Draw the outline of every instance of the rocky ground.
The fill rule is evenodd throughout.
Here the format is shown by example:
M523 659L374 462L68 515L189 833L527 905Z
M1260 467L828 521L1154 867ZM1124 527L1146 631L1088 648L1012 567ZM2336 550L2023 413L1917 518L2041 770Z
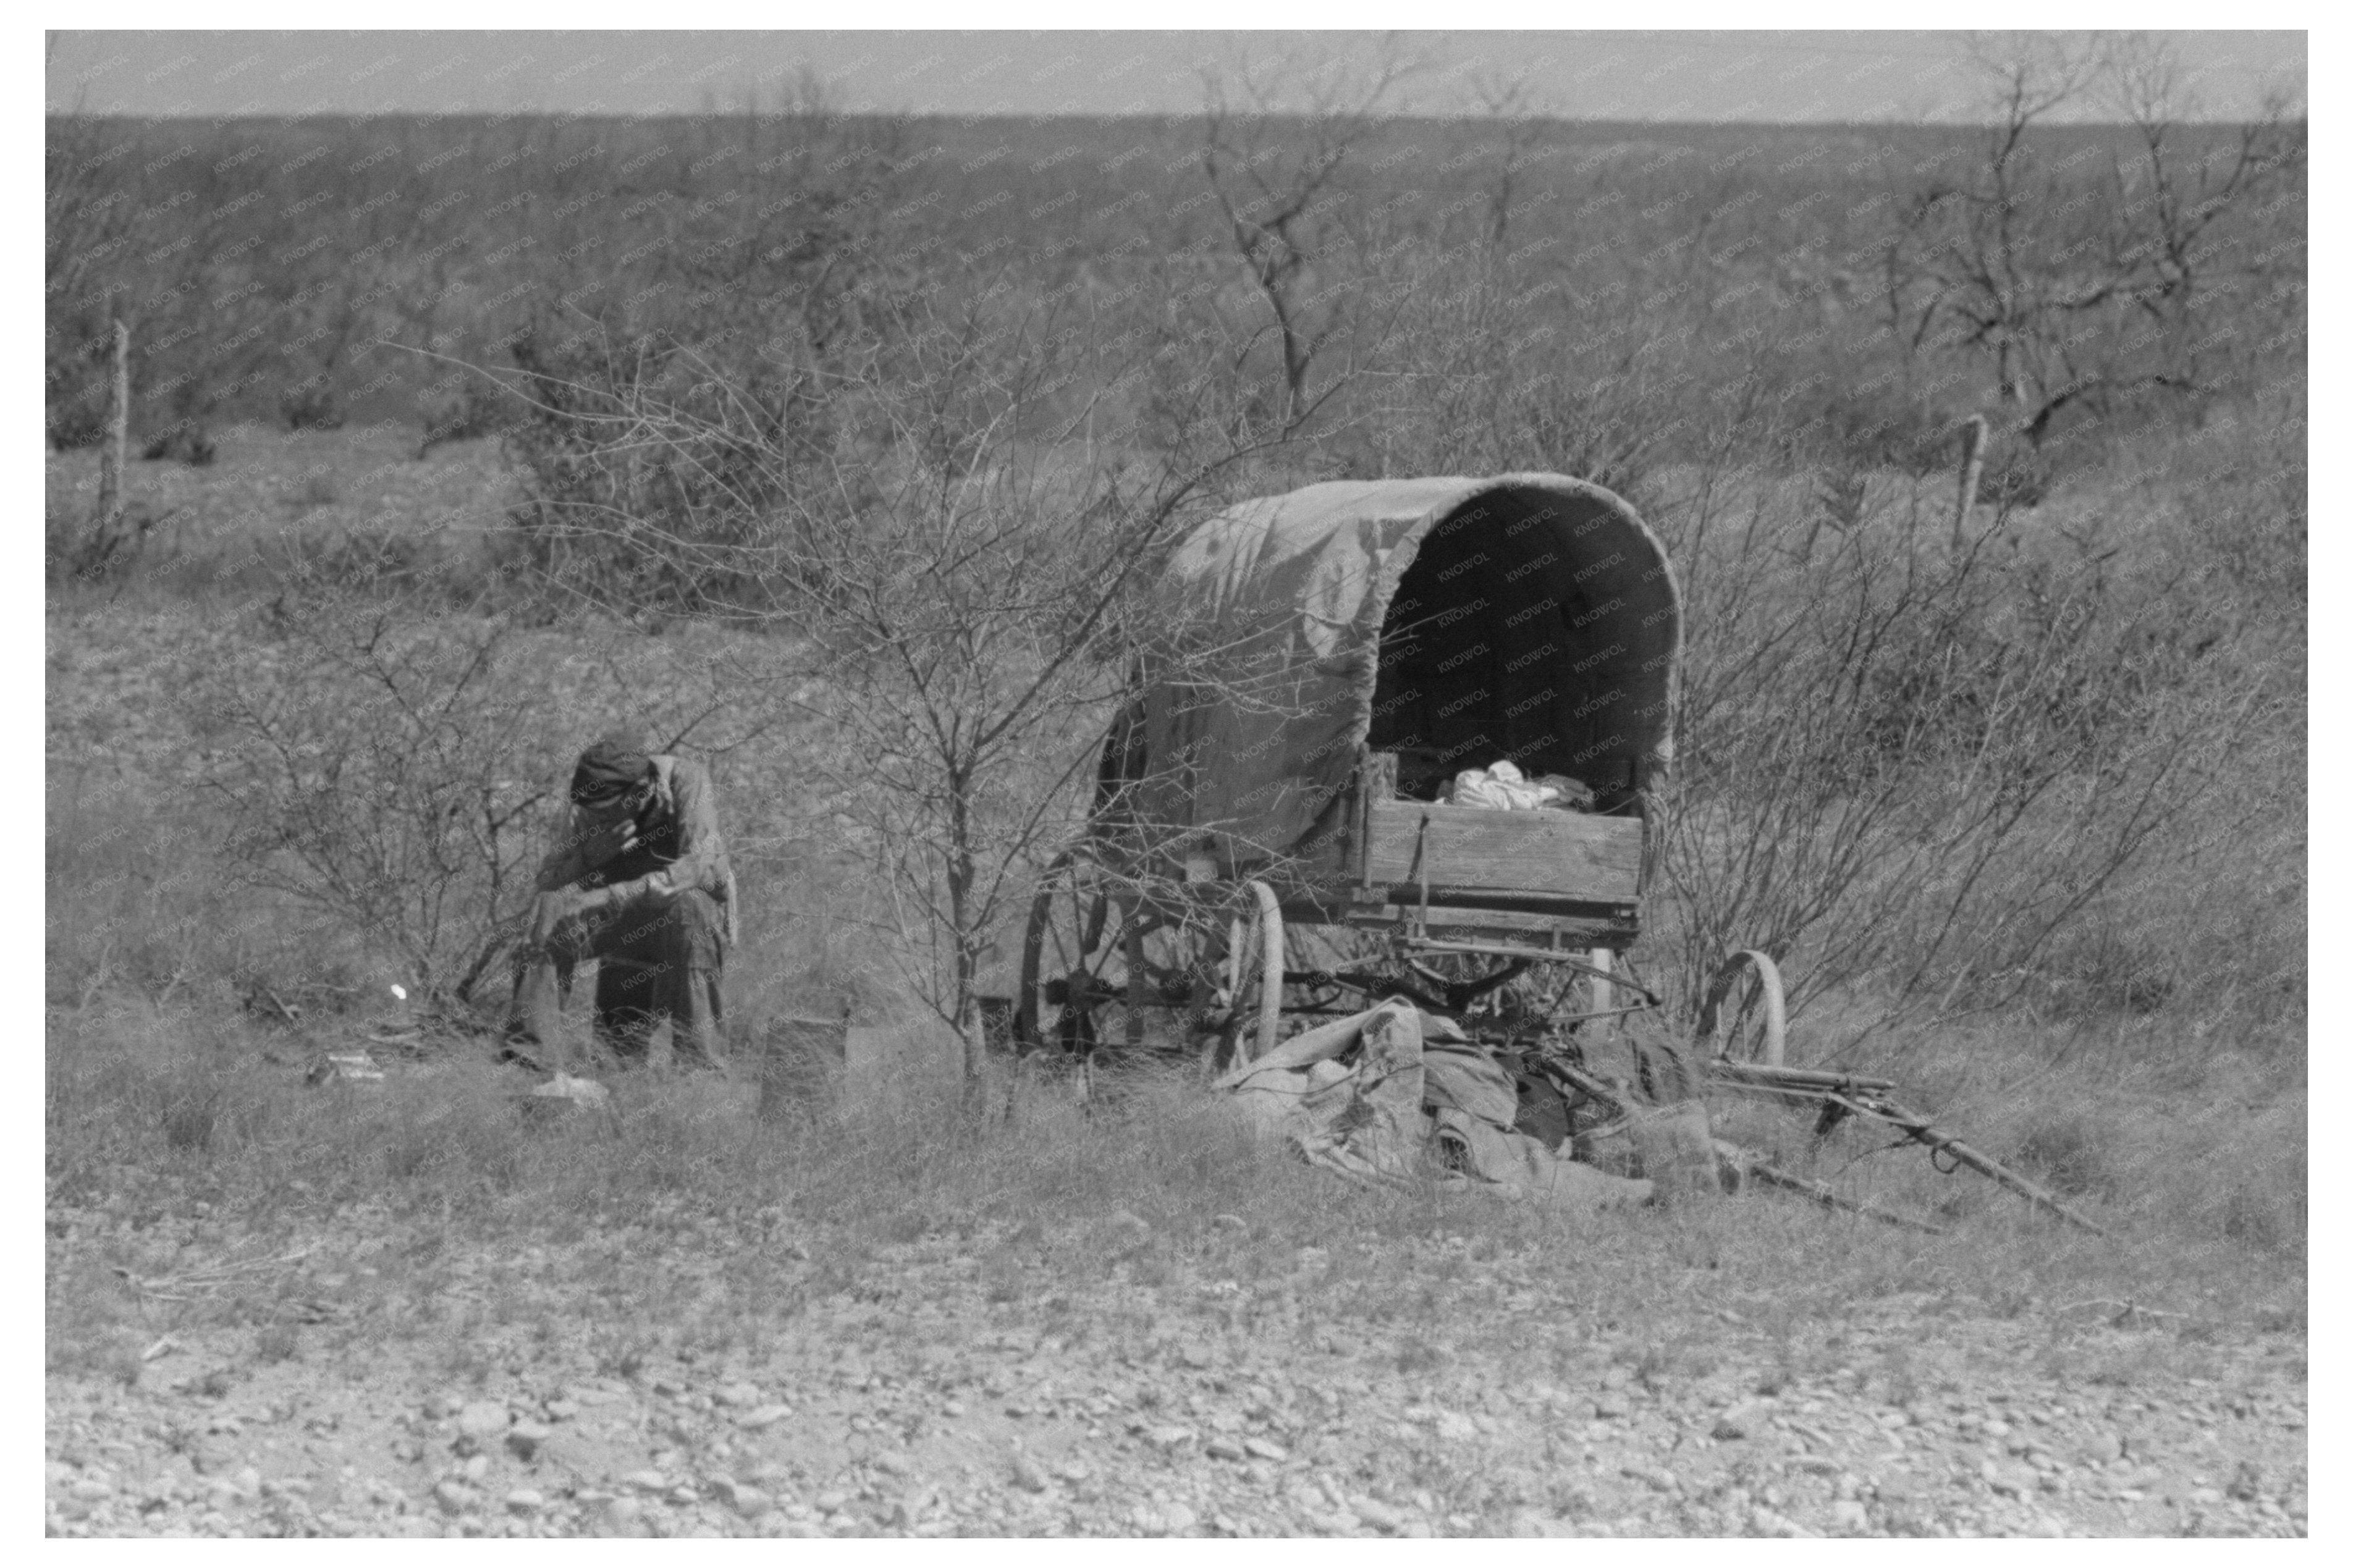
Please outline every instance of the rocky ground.
M286 1261L274 1329L188 1327L159 1335L127 1363L53 1365L47 1386L47 1526L53 1535L2302 1535L2306 1522L2306 1385L2301 1330L2200 1327L2093 1301L1990 1317L1924 1294L1879 1298L1796 1325L1765 1301L1632 1323L1563 1307L1513 1262L1446 1258L1444 1240L1312 1246L1249 1281L1153 1267L1146 1248L1078 1286L1006 1262L1000 1237L930 1237L872 1251L854 1281L823 1261L823 1236L758 1238L795 1281L746 1312L729 1349L649 1348L597 1294L530 1248L446 1259L439 1292L476 1300L443 1337L380 1328L417 1304L369 1294L368 1247ZM1366 1280L1481 1271L1479 1313L1366 1310ZM723 1285L723 1260L707 1251L674 1262L706 1294ZM570 1331L538 1314L532 1281L560 1294L572 1279ZM53 1279L84 1220L51 1212ZM230 1276L181 1271L180 1295ZM1112 1215L1109 1235L1148 1230L1129 1215Z

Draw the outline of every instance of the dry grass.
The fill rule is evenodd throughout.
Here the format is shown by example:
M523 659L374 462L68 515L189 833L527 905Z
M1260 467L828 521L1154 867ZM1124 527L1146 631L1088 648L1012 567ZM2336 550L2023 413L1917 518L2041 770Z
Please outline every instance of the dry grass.
M1805 1357L1803 1326L1875 1297L1915 1297L1922 1312L2009 1316L2093 1300L2128 1300L2181 1315L2179 1326L2301 1327L2304 1157L2294 1104L2221 1103L2168 1117L2171 1081L2119 1082L2105 1107L2083 1089L2001 1109L1983 1086L1945 1099L1961 1126L2052 1180L2082 1171L2080 1197L2117 1232L2106 1241L2060 1229L1972 1176L1936 1177L1916 1153L1870 1155L1843 1183L1947 1222L1947 1237L1913 1236L1762 1194L1693 1207L1581 1219L1433 1186L1379 1192L1345 1184L1254 1141L1180 1071L1121 1077L1091 1111L1050 1084L997 1089L978 1110L953 1085L907 1085L763 1121L752 1083L624 1076L609 1110L545 1125L526 1121L513 1100L525 1080L471 1060L441 1060L375 1083L305 1087L280 1037L201 1009L111 1002L53 1014L48 1058L49 1210L75 1226L71 1247L52 1239L49 1304L53 1368L135 1378L140 1347L175 1329L233 1324L265 1339L299 1321L333 1345L444 1337L470 1322L586 1333L611 1358L756 1342L763 1324L828 1297L887 1300L903 1250L933 1245L974 1260L990 1302L1033 1323L1092 1337L1157 1333L1155 1302L1189 1301L1244 1331L1399 1336L1400 1354L1440 1321L1455 1334L1509 1333L1531 1313L1622 1336L1691 1375L1713 1312L1792 1325L1791 1357ZM1080 1321L1128 1285L1133 1321ZM1220 1280L1246 1286L1240 1306L1219 1307ZM483 1257L521 1260L485 1276Z

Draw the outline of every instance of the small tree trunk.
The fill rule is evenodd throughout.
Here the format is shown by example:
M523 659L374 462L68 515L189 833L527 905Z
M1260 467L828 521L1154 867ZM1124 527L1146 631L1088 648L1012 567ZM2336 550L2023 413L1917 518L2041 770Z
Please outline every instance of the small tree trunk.
M956 973L955 1028L962 1044L963 1075L968 1086L981 1081L986 1072L986 1022L975 994L978 964L970 935L959 931L957 942Z
M1952 546L1957 554L1966 548L1968 530L1976 503L1981 479L1988 428L1984 416L1972 416L1964 426L1961 437L1961 457L1956 510L1953 525Z
M955 945L954 1024L963 1047L963 1075L968 1090L979 1085L985 1074L985 1041L975 994L978 966L979 933L975 931L969 903L976 879L970 776L965 768L952 761L947 769L949 819L948 895Z

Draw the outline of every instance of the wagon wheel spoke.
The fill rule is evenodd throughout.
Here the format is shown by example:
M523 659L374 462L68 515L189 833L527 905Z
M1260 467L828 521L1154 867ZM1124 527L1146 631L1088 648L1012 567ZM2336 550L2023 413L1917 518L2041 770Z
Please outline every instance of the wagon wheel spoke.
M1110 902L1107 893L1097 889L1089 906L1082 923L1083 933L1079 944L1082 952L1092 953L1098 947L1107 918Z

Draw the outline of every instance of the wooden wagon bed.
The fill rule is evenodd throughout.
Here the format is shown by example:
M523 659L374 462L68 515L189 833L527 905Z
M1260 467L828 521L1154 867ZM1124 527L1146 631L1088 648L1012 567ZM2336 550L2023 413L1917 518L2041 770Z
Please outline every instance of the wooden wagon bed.
M1332 852L1276 882L1285 918L1297 922L1376 927L1451 940L1488 940L1552 950L1624 949L1638 935L1645 826L1638 816L1601 816L1552 808L1509 811L1398 798L1391 791L1395 759L1377 752L1366 754L1342 816L1346 828Z

